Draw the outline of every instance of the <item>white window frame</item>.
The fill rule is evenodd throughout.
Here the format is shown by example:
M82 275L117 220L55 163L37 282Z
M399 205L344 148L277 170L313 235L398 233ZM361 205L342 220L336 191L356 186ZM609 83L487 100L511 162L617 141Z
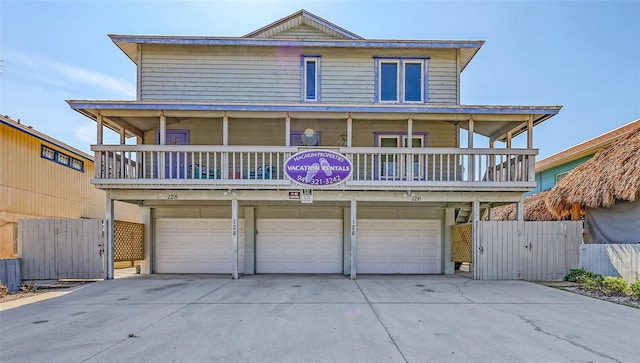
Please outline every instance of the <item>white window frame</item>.
M402 69L400 60L388 59L380 59L378 63L378 101L381 103L398 103L400 99L401 87L402 87L401 74L401 69ZM396 73L396 98L393 100L382 100L382 64L397 64Z
M302 62L301 78L302 76L301 98L303 102L320 102L320 74L321 56L302 56ZM308 86L307 79L307 64L314 61L315 65L315 98L308 98L307 95Z
M389 58L381 57L376 59L376 90L375 99L376 103L396 103L423 104L427 102L427 94L428 78L427 70L428 58L415 58L407 57ZM397 64L397 69L396 100L382 100L382 64L392 64ZM405 91L406 81L406 64L419 64L421 71L420 100L407 100Z
M401 90L403 103L424 103L425 99L425 81L426 83L425 74L426 74L425 69L425 60L416 60L410 59L412 60L404 60L401 62L402 66L402 78L401 80L402 86ZM419 64L421 72L421 80L419 88L420 88L420 100L406 100L406 93L405 89L406 85L406 64Z

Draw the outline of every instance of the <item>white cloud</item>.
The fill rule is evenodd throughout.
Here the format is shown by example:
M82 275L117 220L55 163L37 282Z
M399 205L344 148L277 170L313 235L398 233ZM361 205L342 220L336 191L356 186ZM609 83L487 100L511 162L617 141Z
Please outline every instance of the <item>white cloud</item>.
M51 64L55 70L69 79L73 80L100 88L103 88L116 93L124 95L129 98L135 98L136 92L135 87L129 82L115 78L93 71L70 65L54 62L52 60Z
M85 144L95 144L96 140L96 124L93 122L85 122L75 129L75 135L76 139L80 140Z
M135 85L128 81L109 76L98 72L73 65L60 62L43 56L11 51L7 50L2 53L5 58L5 72L14 72L29 77L56 87L66 87L69 81L100 89L114 94L114 97L124 97L134 99L136 95Z

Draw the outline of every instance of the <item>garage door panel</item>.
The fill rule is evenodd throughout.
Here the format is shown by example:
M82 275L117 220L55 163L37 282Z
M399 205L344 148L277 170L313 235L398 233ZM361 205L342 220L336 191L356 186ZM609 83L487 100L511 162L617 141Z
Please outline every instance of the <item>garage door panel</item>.
M232 260L231 219L189 219L163 218L156 221L156 272L161 273L231 273L233 268ZM239 219L239 273L244 272L244 224L244 219Z
M358 220L357 273L402 274L416 274L441 273L441 247L440 220Z
M258 231L256 245L256 273L341 273L343 269L342 264L342 220L328 219L259 219L256 223Z

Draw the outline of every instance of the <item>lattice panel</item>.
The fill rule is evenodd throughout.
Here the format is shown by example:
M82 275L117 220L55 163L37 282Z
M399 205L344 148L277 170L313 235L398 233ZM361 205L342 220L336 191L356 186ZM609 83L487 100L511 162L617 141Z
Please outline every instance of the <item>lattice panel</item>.
M451 260L454 262L472 262L472 224L451 225L451 234L452 238L451 251Z
M115 242L114 255L114 262L142 260L144 259L144 225L142 224L119 221L115 221L114 228L114 238Z

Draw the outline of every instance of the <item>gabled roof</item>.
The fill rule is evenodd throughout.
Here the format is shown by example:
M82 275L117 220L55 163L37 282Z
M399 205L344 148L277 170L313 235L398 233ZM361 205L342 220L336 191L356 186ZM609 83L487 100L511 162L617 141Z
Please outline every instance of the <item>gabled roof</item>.
M598 151L606 147L619 138L624 136L630 132L636 130L640 125L640 118L630 123L596 137L538 161L535 166L536 172L541 172L566 163L577 160L583 157L594 154Z
M244 38L271 38L275 35L302 25L307 26L325 33L332 38L340 39L361 40L365 39L357 35L322 18L303 9L300 11L276 21L268 25L254 31L244 36Z
M458 49L460 57L460 71L463 71L485 42L481 40L408 40L386 39L366 39L334 24L305 10L301 10L293 14L248 34L242 37L192 36L123 35L119 34L109 34L110 39L137 65L140 50L138 45L143 44L200 46L239 46L262 47L307 47L322 48L417 49ZM305 37L295 33L296 27L301 28L305 27L311 28L318 34L326 33L328 37Z

